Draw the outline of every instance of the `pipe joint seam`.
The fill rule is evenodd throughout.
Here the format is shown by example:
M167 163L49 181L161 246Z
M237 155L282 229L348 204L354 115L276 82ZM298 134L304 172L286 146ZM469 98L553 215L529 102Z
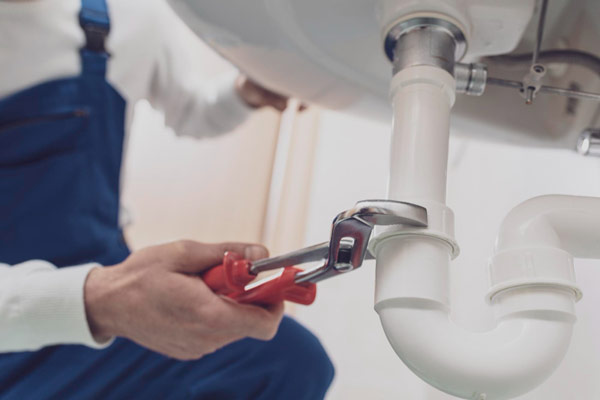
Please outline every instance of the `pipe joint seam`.
M460 248L454 236L454 213L450 208L443 204L433 201L427 201L412 199L405 200L418 205L427 209L428 224L428 228L418 228L399 226L387 226L376 227L374 236L369 243L369 248L372 254L377 254L379 246L390 239L405 237L413 237L417 236L434 238L445 242L449 247L451 259L455 259L460 253Z
M401 90L406 90L408 87L418 85L420 91L427 87L434 90L438 90L447 100L451 108L455 101L456 96L455 89L456 83L453 75L444 70L437 67L425 65L418 65L405 68L396 73L392 78L390 95L392 99L396 93Z
M496 254L491 258L489 267L490 289L487 294L486 298L489 303L493 303L495 296L505 291L517 288L527 288L542 287L562 289L572 292L577 302L582 298L582 292L576 283L572 255L562 249L550 247L529 247L504 250Z

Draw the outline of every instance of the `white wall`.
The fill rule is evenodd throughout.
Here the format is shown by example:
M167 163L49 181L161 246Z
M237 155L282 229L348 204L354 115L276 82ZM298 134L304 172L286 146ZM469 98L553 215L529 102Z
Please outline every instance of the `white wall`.
M134 249L150 245L183 238L209 242L224 241L242 241L257 242L261 240L273 160L279 126L279 113L269 109L257 111L235 131L217 138L199 140L177 137L172 130L165 127L163 115L150 107L148 102L142 101L137 106L124 164L123 203L129 211L132 223L127 226L126 233L130 246ZM236 74L235 69L195 36L188 28L181 23L172 25L173 34L177 34L188 52L179 56L187 58L189 69L203 82L209 83L223 74Z
M511 147L457 138L452 136L449 167L448 203L456 215L456 234L463 253L453 264L451 287L454 320L472 330L484 330L492 326L493 318L483 298L487 288L487 259L491 254L497 230L503 217L513 206L526 199L540 194L557 193L600 196L600 160L581 157L573 152ZM327 400L389 399L436 400L453 398L425 385L408 370L396 356L386 340L373 307L374 279L374 264L368 261L362 268L346 276L320 283L317 300L313 306L296 308L296 316L319 335L337 366L337 377ZM384 198L387 174L389 126L330 112L324 112L321 117L306 237L307 245L327 240L331 220L336 213L351 206L357 199ZM555 374L541 387L520 399L531 400L600 399L600 331L600 261L577 260L576 270L584 295L577 308L579 319L568 355Z

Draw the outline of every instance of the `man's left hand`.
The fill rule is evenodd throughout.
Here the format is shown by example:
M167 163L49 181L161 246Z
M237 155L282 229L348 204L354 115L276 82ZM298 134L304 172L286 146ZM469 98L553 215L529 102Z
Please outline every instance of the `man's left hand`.
M235 82L236 89L241 98L251 107L256 108L261 108L266 106L270 106L281 112L286 109L288 101L288 97L279 94L265 88L241 73Z

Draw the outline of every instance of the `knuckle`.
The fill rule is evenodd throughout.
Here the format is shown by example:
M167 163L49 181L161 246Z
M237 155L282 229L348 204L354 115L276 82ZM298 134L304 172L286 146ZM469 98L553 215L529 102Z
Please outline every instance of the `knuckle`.
M179 240L179 241L172 243L173 256L177 259L181 260L185 260L194 246L194 242L189 240Z
M189 240L181 240L179 241L178 242L178 250L181 255L181 253L185 254L188 252L193 245L193 244L194 243Z
M169 243L169 248L168 257L172 257L176 259L180 258L182 254L184 254L183 244L179 241L178 241L170 244Z

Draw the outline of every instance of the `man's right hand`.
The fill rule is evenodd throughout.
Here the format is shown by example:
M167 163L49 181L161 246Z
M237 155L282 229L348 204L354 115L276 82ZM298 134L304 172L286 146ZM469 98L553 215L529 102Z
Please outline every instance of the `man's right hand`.
M85 286L85 298L86 312L91 331L95 338L100 341L116 336L126 337L143 346L168 356L184 360L199 358L237 340L248 337L264 340L273 338L283 315L283 303L267 308L239 304L229 299L215 295L197 275L207 269L221 263L225 252L232 251L240 254L251 260L263 258L269 254L263 246L231 243L219 244L205 244L189 241L181 241L168 244L146 248L134 253L123 262L114 266L94 269L89 273Z

